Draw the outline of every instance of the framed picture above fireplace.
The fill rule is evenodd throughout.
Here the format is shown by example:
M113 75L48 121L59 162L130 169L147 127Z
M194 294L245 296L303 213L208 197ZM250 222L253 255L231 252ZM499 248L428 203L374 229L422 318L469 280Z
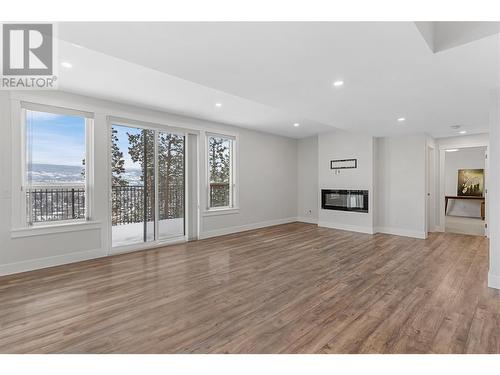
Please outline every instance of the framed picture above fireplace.
M331 160L330 163L330 169L335 169L333 170L342 169L353 169L357 168L357 159L342 159L338 160Z

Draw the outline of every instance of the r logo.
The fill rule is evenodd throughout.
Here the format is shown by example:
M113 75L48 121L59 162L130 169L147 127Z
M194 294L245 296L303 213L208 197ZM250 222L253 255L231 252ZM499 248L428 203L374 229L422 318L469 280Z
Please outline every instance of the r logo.
M3 24L3 75L14 75L19 76L26 75L37 76L52 75L53 71L53 31L52 24Z

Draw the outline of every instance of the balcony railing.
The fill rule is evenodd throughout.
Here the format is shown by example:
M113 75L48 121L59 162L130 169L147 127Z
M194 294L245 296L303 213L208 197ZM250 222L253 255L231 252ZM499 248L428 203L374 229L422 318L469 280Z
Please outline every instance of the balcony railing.
M144 202L144 187L140 185L129 186L112 186L112 225L117 225L135 223L154 220L154 191L152 188L147 190L147 202ZM158 193L159 203L159 220L164 220L184 217L184 184L175 184L165 188L159 189Z
M32 224L36 223L47 222L85 219L86 213L85 199L86 197L84 185L72 186L51 186L47 185L28 188L26 193L28 222ZM144 187L140 185L133 186L112 186L112 224L116 225L142 222L154 220L154 190L148 191L146 205L144 201ZM159 204L159 220L178 218L184 217L184 185L172 185L167 188L158 191Z
M112 225L135 223L154 220L154 190L149 189L148 194L148 202L144 202L144 187L140 185L134 186L112 186Z
M67 186L48 186L43 186L31 187L26 190L27 206L27 217L29 223L48 222L57 221L85 219L85 189L83 185Z
M230 205L230 183L218 183L210 182L210 207L226 207Z

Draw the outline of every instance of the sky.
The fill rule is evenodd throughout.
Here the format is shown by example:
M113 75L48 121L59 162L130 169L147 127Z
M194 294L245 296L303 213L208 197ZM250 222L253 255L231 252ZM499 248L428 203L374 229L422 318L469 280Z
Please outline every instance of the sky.
M31 161L35 164L52 164L76 166L81 166L85 155L85 119L81 117L55 114L32 111L27 111L27 125L28 147L31 147Z
M31 160L33 164L45 164L75 166L82 166L82 161L85 157L85 119L81 117L33 111L27 110L27 124L28 146L31 147ZM124 155L126 169L136 169L141 168L139 164L132 161L128 152L128 138L127 133L136 134L140 132L140 129L114 125L113 126L118 132L118 144L120 149Z
M28 110L26 119L28 140L27 147L31 149L31 162L34 164L44 164L74 166L82 167L82 161L85 157L85 118L77 116L64 115L33 111ZM113 128L117 130L118 143L119 149L123 152L124 164L126 170L136 170L140 169L140 164L132 161L128 151L128 137L127 133L134 134L140 134L142 129L117 125L113 125Z
M129 146L127 133L132 134L139 134L141 131L141 129L116 125L113 125L113 129L117 129L118 145L121 152L123 152L123 156L125 169L140 169L140 163L134 163L131 158L128 152L128 146Z

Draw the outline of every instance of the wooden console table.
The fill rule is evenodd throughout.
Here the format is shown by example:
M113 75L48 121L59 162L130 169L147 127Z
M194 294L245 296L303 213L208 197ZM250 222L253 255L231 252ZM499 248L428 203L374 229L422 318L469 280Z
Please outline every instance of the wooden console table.
M485 197L481 196L445 196L445 215L447 212L448 203L450 199L455 200L477 200L481 202L481 206L480 210L482 220L485 220Z

